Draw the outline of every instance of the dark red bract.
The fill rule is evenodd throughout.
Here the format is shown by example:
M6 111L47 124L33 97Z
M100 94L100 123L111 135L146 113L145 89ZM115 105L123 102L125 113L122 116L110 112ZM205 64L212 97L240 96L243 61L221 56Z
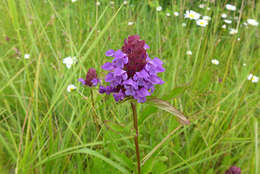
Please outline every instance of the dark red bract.
M87 73L85 81L86 85L91 86L93 85L92 81L93 79L97 79L97 77L96 70L94 68L90 68Z
M129 36L124 42L124 44L122 48L122 51L127 54L128 59L128 63L125 65L124 69L127 71L128 77L132 77L135 73L140 71L145 67L146 63L146 58L147 56L146 51L144 47L145 46L145 42L144 40L140 40L140 37L137 35L131 35L133 36Z
M233 166L229 168L225 173L226 174L241 174L241 169L240 168L236 166Z

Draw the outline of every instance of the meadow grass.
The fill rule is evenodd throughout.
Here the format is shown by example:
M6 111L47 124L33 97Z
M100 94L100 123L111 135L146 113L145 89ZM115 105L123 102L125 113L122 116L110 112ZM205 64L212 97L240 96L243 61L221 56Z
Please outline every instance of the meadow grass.
M130 173L136 172L136 161L131 107L128 102L116 103L113 98L94 92L95 107L91 104L90 89L82 86L76 79L84 77L88 68L95 67L101 76L105 75L100 66L111 59L104 56L107 49L120 49L126 36L139 34L151 48L147 51L151 57L158 57L163 60L166 71L160 75L166 84L157 86L153 96L164 97L174 106L183 112L190 121L190 125L183 126L170 114L147 104L138 104L139 139L142 167L142 173L174 173L211 174L222 173L233 165L240 166L242 173L259 174L259 143L260 85L247 80L248 75L252 73L259 76L260 71L259 26L246 28L241 24L249 18L259 19L260 2L244 1L233 3L237 8L237 12L231 12L224 9L224 2L216 1L215 3L203 2L211 10L197 8L201 2L189 1L165 1L160 12L148 1L132 2L125 5L116 0L113 7L108 1L100 1L102 5L96 6L96 1L79 0L73 4L70 0L63 1L41 0L2 0L0 4L0 80L0 173L32 174L89 173L93 174ZM205 28L197 26L195 22L182 17L184 12L190 9L212 18ZM228 29L222 29L221 13L226 12L230 17L239 16L239 9L242 13L237 22L233 21L231 26L238 29L238 34L230 35ZM62 62L63 58L76 55L78 63L68 70ZM78 87L76 91L69 93L66 89L69 84L74 84ZM97 117L102 129L97 131L93 117L94 113ZM211 59L219 59L219 65L212 64ZM30 59L23 59L26 53L30 54ZM181 16L174 16L173 11L178 11ZM192 50L192 55L186 55L187 50ZM166 17L165 12L170 12L172 16ZM185 22L187 27L181 26ZM134 21L133 25L127 24ZM167 97L172 90L171 96Z

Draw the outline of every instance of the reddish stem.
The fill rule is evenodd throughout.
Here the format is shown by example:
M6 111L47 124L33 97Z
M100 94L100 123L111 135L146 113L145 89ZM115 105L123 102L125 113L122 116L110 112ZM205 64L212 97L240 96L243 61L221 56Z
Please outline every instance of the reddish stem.
M139 148L138 139L138 125L137 116L136 105L132 102L131 101L131 106L133 113L133 120L134 126L136 133L135 138L134 136L135 144L136 151L137 163L137 168L138 174L142 174L141 173L140 156Z

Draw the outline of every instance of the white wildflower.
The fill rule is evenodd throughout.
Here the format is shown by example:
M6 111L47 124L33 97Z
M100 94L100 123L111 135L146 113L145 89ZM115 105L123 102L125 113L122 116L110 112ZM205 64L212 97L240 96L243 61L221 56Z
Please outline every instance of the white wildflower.
M234 11L236 10L236 6L230 4L226 4L226 6L225 6L227 10Z
M225 24L221 26L223 27L221 28L226 29L226 25Z
M258 77L254 75L252 78L252 83L257 83L259 81L259 77Z
M251 72L250 74L249 74L247 79L250 80L252 79L253 75Z
M247 19L247 23L250 25L254 26L258 26L259 23L254 19Z
M208 25L208 21L206 20L200 19L196 21L196 24L202 27L206 27Z
M130 26L134 24L134 22L129 21L128 24Z
M233 28L231 28L229 34L233 35L238 33L238 30L237 30Z
M100 6L101 4L98 0L96 3L96 6Z
M212 59L211 62L213 64L218 65L219 63L220 62L216 59Z
M171 16L171 14L167 12L166 15L167 17Z
M30 54L25 54L24 57L24 59L29 59L30 58Z
M232 20L229 20L227 19L223 21L226 23L229 24L233 23L232 22Z
M68 84L67 91L70 92L71 92L77 89L77 87L75 85L71 84L69 86Z
M195 19L193 20L198 20L199 19L201 15L198 13L192 10L188 10L190 11L186 11L185 15L184 13L184 18L188 18L192 20Z
M190 50L189 50L185 53L188 55L192 55L192 51Z
M63 59L63 64L65 64L68 69L70 69L72 65L77 63L77 61L76 57L67 57Z
M175 17L176 16L179 16L179 12L174 12Z
M155 9L158 11L162 11L162 7L160 6L159 6Z
M223 13L221 15L222 18L227 18L227 14Z
M252 81L252 83L257 83L259 81L259 77L256 76L251 73L250 73L247 79Z

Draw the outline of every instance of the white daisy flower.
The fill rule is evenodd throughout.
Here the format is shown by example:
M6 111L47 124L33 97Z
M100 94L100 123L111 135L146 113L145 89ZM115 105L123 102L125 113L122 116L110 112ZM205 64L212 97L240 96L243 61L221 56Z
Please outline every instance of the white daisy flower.
M226 6L225 6L227 10L234 11L236 10L236 6L230 4L226 4Z
M77 87L75 85L71 84L69 86L68 84L67 91L70 92L71 92L77 89Z
M207 16L203 16L203 20L205 20L210 21L211 19L211 17Z
M202 8L206 7L205 6L205 4L201 4L197 7Z
M134 24L134 22L129 21L128 24L130 26Z
M72 2L73 3L77 1L78 0L71 0Z
M110 1L110 5L114 5L114 1Z
M259 81L259 77L258 77L254 75L253 75L252 79L252 83L257 83Z
M259 23L254 19L247 19L247 23L250 25L254 26L258 26Z
M189 50L185 53L188 55L192 55L192 51L190 50Z
M192 20L195 19L193 20L198 20L199 19L201 15L198 13L192 10L187 10L185 14L184 13L184 18L188 18Z
M159 6L155 9L158 11L162 11L162 7L160 6Z
M175 17L176 16L179 16L179 12L174 12Z
M76 57L67 57L63 59L63 65L64 63L69 70L74 63L75 65L77 61Z
M250 74L249 74L247 79L250 80L252 79L253 75L251 72Z
M218 65L219 63L220 62L216 59L212 59L211 62L213 64Z
M170 13L166 13L166 15L168 18L171 14Z
M237 30L233 28L231 28L229 34L233 35L238 33L238 30Z
M222 18L227 18L227 14L223 13L221 15Z
M225 19L224 22L228 24L231 24L232 22L232 20Z
M208 25L208 21L203 19L200 19L196 21L196 24L202 27L206 27Z
M101 4L98 0L96 3L96 6L100 6Z
M249 25L247 24L249 23L245 22L242 24L247 27Z
M226 29L226 25L225 24L221 26L223 27L221 28Z
M24 57L24 59L29 59L30 58L30 54L25 54Z
M124 0L123 3L125 5L127 5L128 1L127 3L127 0Z
M186 27L188 25L186 23L182 23L182 27Z
M240 38L237 38L238 41L240 41Z
M246 63L243 63L243 66L246 66Z

